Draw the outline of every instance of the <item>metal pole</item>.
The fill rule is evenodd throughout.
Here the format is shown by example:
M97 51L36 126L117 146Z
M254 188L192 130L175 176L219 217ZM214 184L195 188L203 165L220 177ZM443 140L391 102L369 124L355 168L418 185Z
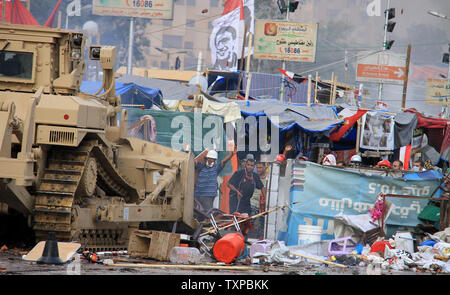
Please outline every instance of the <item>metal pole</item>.
M6 9L5 6L6 6L5 4L5 0L2 0L2 22L6 22L5 16L6 12L5 14Z
M128 61L127 74L130 75L132 74L132 60L133 48L134 30L134 17L131 17L130 20L129 40L128 53Z
M280 101L283 101L284 93L284 81L285 79L283 74L280 88ZM286 6L287 6L286 17L286 21L289 21L290 7L290 3L288 2ZM286 62L284 58L282 64L282 69L285 70L286 68Z
M307 92L307 106L310 107L311 105L311 92L312 88L311 75L308 75L308 79Z
M384 34L383 51L387 50L386 49L387 43L387 30L389 17L390 1L391 0L387 0L387 4L385 22ZM381 82L379 85L379 101L382 101L382 95L383 85Z

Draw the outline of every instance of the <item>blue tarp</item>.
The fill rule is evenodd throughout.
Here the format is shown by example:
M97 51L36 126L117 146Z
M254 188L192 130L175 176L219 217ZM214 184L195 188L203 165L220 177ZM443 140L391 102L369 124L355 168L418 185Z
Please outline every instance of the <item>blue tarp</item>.
M135 105L139 107L143 105L147 109L151 108L154 104L160 107L162 106L162 93L160 89L144 87L134 83L127 83L115 82L116 94L121 96L121 100L122 104L127 105ZM90 94L95 94L101 87L102 83L98 81L83 81L80 87L80 91Z
M333 226L333 220L335 215L341 212L347 215L365 214L374 204L378 193L400 195L411 195L425 198L421 199L389 198L393 205L391 213L387 220L387 226L392 227L404 226L413 227L422 222L417 217L429 201L426 197L430 197L441 182L442 174L436 171L432 171L413 173L407 172L404 177L397 178L384 176L369 175L356 171L328 166L324 166L310 162L304 162L304 164L294 164L292 184L289 202L299 201L300 203L292 206L287 219L287 228L285 232L280 231L278 239L285 241L287 245L295 245L298 241L298 225L320 225L323 229L322 240L334 239Z

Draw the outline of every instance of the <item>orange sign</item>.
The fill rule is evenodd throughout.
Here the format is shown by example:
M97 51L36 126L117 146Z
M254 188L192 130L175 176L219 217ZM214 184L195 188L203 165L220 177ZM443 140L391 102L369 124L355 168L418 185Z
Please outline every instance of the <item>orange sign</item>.
M399 80L403 81L405 77L405 71L406 71L405 67L387 66L379 65L358 64L357 73L359 77L373 78L382 79L386 79Z
M388 52L380 52L376 53L368 53L368 55L362 58L358 59L356 75L356 81L361 82L382 83L403 85L406 73L406 56L403 54Z

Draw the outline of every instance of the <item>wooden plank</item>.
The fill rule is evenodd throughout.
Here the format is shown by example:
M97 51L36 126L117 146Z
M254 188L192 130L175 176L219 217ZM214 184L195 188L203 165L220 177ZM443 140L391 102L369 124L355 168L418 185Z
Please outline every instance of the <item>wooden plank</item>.
M313 257L312 257L305 255L292 252L289 252L293 255L306 258L312 260L313 260L324 263L329 265L336 266L343 268L347 268L349 266L345 265L336 263L320 259Z
M112 263L114 264L105 264L108 266L120 267L137 268L172 268L187 269L194 270L192 269L205 270L224 270L245 271L251 271L255 270L255 268L243 266L232 266L210 265L192 265L170 264L118 264Z

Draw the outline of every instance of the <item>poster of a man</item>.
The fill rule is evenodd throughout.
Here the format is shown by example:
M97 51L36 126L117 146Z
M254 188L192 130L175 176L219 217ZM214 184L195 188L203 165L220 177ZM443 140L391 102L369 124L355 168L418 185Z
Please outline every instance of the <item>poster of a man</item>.
M215 37L216 55L216 60L214 65L214 69L221 70L233 69L237 67L237 56L235 48L237 33L235 29L231 26L227 26L219 29Z

